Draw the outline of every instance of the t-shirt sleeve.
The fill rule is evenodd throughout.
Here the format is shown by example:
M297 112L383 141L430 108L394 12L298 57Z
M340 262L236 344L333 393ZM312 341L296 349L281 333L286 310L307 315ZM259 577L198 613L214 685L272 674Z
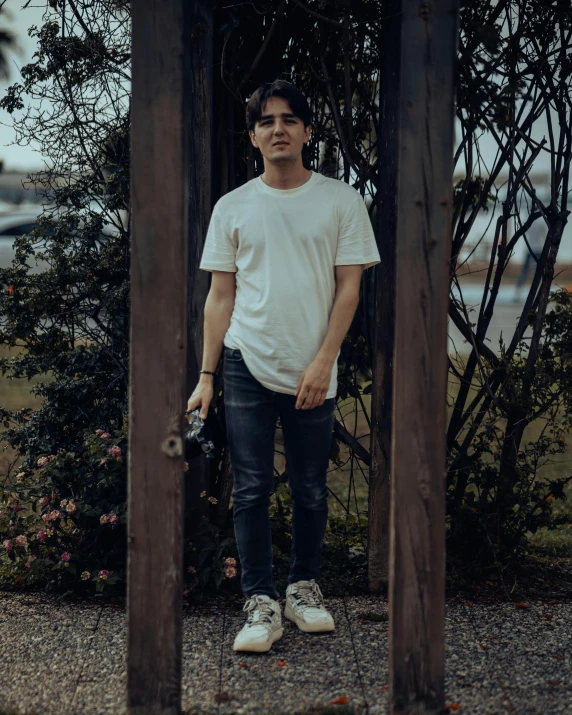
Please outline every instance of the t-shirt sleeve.
M354 190L353 195L339 204L340 218L336 256L334 265L350 265L363 264L364 269L381 262L376 242L375 236L367 208L359 192ZM348 195L344 191L344 196Z
M214 206L208 228L199 268L208 271L216 270L232 272L237 272L235 260L237 249L236 242L228 228L217 202Z

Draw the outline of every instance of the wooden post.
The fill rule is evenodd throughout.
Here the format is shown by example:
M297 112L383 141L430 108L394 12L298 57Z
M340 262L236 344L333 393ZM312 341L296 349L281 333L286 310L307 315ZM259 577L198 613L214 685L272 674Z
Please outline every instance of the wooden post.
M372 341L372 379L369 500L368 531L368 583L370 592L375 593L387 590L388 580L390 504L390 468L395 310L395 254L397 219L396 191L397 171L397 127L399 100L401 21L401 0L385 0L382 6L382 60L380 84L378 144L378 204L377 208L378 244L381 261L374 269L375 317Z
M183 431L186 400L188 191L188 69L188 4L183 0L133 0L132 11L131 198L132 213L131 294L128 520L128 607L127 710L128 715L179 715L180 709L181 648L182 641L183 501Z
M444 707L445 499L448 264L450 252L450 219L452 196L454 97L454 71L457 42L457 0L402 0L401 25L401 57L399 98L397 195L396 304L391 472L391 499L389 619L390 714L439 714Z

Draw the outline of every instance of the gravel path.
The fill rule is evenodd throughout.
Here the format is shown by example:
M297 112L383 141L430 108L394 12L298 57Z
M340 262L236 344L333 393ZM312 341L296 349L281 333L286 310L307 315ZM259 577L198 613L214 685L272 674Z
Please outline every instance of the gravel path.
M240 604L216 604L210 609L187 607L184 613L182 704L185 713L227 715L233 713L294 715L306 712L319 712L334 699L347 698L348 704L331 706L326 712L377 714L387 713L387 622L372 620L371 614L382 616L387 613L387 602L375 596L326 599L336 623L334 633L307 635L284 618L284 635L267 654L233 653L232 640L246 619ZM0 592L0 708L27 715L122 715L125 711L126 616L122 607L94 602L69 602L45 594ZM564 601L529 601L529 608L519 608L513 603L472 603L455 599L448 601L446 615L446 704L455 706L450 712L477 715L503 715L509 711L524 715L572 714L572 603Z

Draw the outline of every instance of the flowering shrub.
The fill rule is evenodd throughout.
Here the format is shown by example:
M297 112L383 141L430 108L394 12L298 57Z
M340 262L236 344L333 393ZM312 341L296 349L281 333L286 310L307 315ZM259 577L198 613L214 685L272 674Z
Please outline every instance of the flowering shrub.
M124 455L127 435L122 431L112 433L100 429L84 436L82 451L77 453L60 449L56 453L38 457L34 468L18 471L12 484L6 485L0 494L0 538L4 537L0 557L3 573L11 576L13 582L42 582L49 588L79 586L83 591L91 589L97 591L113 585L124 586L126 579L126 484Z
M237 550L232 524L222 531L206 518L201 517L195 541L185 545L184 599L191 596L198 601L216 591L227 593L241 593L239 577L238 579ZM202 492L200 496L216 506L217 499Z
M109 590L124 591L126 582L127 541L126 536L127 513L125 449L127 435L124 431L110 432L100 429L85 435L81 452L69 452L60 448L56 453L39 457L32 469L22 468L0 493L0 567L13 583L41 583L49 589L63 587L84 592ZM234 536L221 537L219 529L204 518L195 541L185 546L184 596L200 597L199 592L209 593L220 588L229 592L238 590L237 565ZM217 500L204 492L201 496L215 506Z

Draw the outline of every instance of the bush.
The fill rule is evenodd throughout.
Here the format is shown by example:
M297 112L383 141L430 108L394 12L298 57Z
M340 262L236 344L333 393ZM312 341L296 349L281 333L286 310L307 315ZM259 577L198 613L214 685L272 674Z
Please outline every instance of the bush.
M3 538L1 557L4 573L11 576L12 583L24 582L42 584L47 590L72 587L80 592L101 591L107 586L125 583L126 522L125 458L126 438L122 431L112 434L100 429L84 436L82 448L76 452L58 449L56 453L40 456L33 468L21 468L10 485L6 485L1 493L2 511L0 518L0 532Z
M555 306L547 313L542 329L542 340L531 381L526 360L527 344L523 340L511 360L502 349L499 365L490 366L481 377L481 384L493 384L495 374L499 382L499 387L493 399L488 402L484 420L481 408L475 409L466 429L466 436L477 426L470 443L470 452L457 445L450 453L449 488L447 493L448 535L448 553L470 570L521 558L527 548L529 534L544 528L553 529L570 520L570 515L553 510L554 504L566 500L565 486L572 481L572 476L545 476L547 467L554 464L554 456L565 452L572 422L572 296L565 289L553 293L550 300ZM526 427L535 429L528 441L517 439L520 446L513 459L507 447L511 441L510 426L512 422L522 436Z

